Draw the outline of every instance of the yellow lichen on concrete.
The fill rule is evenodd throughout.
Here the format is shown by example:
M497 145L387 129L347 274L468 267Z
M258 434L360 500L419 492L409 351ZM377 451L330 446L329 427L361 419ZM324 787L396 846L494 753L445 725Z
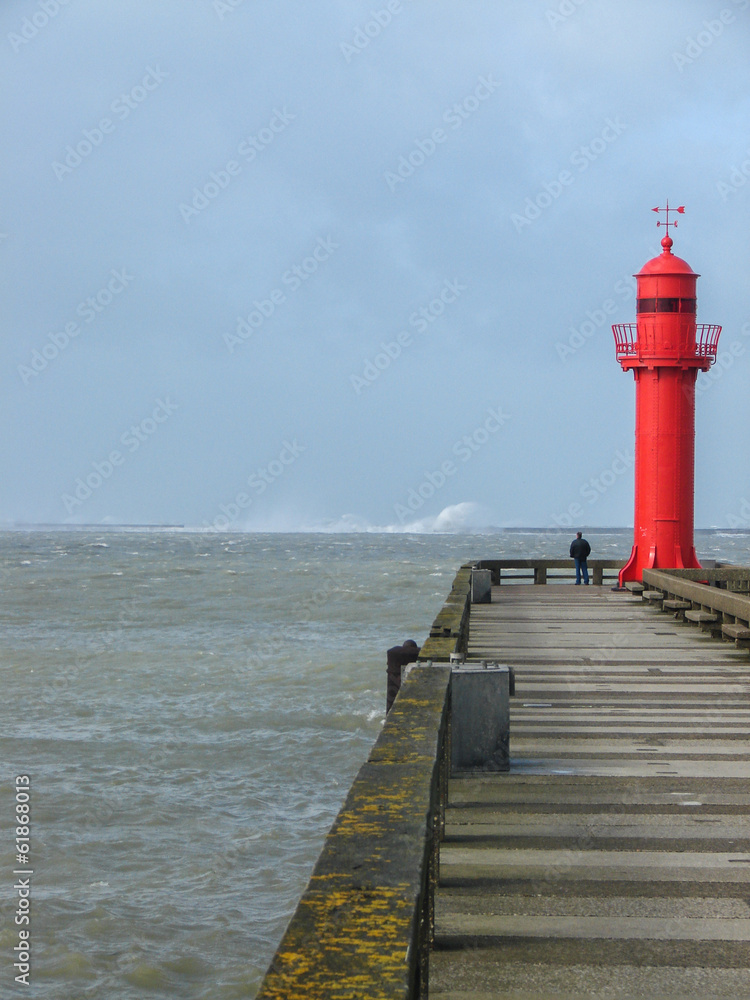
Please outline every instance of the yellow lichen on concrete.
M258 1000L358 1000L381 1000L399 995L399 986L406 987L410 977L408 950L414 906L413 891L408 884L368 888L321 886L307 894L300 905L297 934L292 927L275 959Z
M449 662L450 653L456 652L457 639L454 637L431 637L426 640L420 651L420 659L425 660L432 660L438 662Z
M394 822L403 821L411 816L414 810L414 801L419 792L418 782L403 782L388 793L379 790L370 801L357 802L356 807L341 815L331 836L363 836L392 835Z

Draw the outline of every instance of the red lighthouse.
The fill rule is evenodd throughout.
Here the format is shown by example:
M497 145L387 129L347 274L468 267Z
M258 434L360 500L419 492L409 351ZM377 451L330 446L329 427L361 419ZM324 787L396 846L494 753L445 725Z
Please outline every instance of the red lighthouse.
M694 548L694 476L695 384L698 370L707 371L715 360L721 326L696 323L696 274L684 260L672 254L673 239L669 236L670 212L684 213L684 206L670 210L667 201L666 215L666 235L661 242L663 253L647 262L637 274L637 323L613 325L617 357L624 371L633 370L636 388L634 545L629 559L619 574L620 587L628 580L641 580L645 568L700 568Z

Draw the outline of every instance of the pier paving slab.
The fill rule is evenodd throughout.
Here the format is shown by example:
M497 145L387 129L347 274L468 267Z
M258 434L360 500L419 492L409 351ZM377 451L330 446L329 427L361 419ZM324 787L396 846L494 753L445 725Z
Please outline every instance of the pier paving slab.
M694 965L682 968L638 966L626 961L614 968L603 965L570 965L561 967L540 962L513 961L498 953L483 953L473 966L467 969L460 959L456 961L456 987L444 991L436 982L445 960L441 954L436 957L429 996L443 1000L579 1000L593 998L597 1000L736 1000L750 996L750 976L742 969L703 968ZM487 990L485 983L493 983L493 989Z
M430 968L430 997L445 1000L529 1000L601 997L674 1000L750 997L750 693L748 655L630 596L599 588L517 585L493 588L492 604L471 607L469 659L492 659L515 667L517 696L511 700L511 770L506 774L452 779L435 905L436 933Z
M657 917L623 917L608 915L605 923L600 916L565 915L523 915L469 914L452 912L450 916L452 936L473 938L488 937L496 939L543 938L553 937L566 939L609 940L647 939L651 941L750 941L750 918L735 917L731 919L684 917L672 915Z

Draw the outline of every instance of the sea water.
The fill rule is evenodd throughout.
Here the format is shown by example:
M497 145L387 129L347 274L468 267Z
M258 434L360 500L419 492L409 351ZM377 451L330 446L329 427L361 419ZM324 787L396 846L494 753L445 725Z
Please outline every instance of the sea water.
M253 997L352 780L385 720L385 649L410 638L422 643L461 563L478 557L567 557L568 533L528 531L476 535L195 533L176 531L81 530L0 532L0 662L2 774L0 782L2 914L0 929L0 994L62 1000L93 997L120 1000L166 997L226 999ZM750 533L699 534L700 555L746 564L750 561ZM587 532L595 557L625 559L630 550L631 532ZM30 835L16 836L17 775L29 778ZM30 942L30 987L14 983L19 940Z

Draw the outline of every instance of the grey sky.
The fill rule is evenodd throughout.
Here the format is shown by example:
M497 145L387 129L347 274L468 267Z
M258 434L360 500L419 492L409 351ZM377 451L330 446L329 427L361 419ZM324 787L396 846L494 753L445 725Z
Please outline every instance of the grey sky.
M673 248L699 272L699 321L722 323L721 366L698 382L696 524L728 526L750 513L750 468L745 441L750 415L750 303L747 292L747 223L750 171L750 1L592 0L292 2L288 0L6 0L0 9L3 163L0 210L2 426L1 522L165 522L268 530L333 525L382 526L467 524L554 525L574 506L573 522L590 525L632 524L633 379L616 364L610 324L636 318L630 275L659 250L655 205L686 204Z

